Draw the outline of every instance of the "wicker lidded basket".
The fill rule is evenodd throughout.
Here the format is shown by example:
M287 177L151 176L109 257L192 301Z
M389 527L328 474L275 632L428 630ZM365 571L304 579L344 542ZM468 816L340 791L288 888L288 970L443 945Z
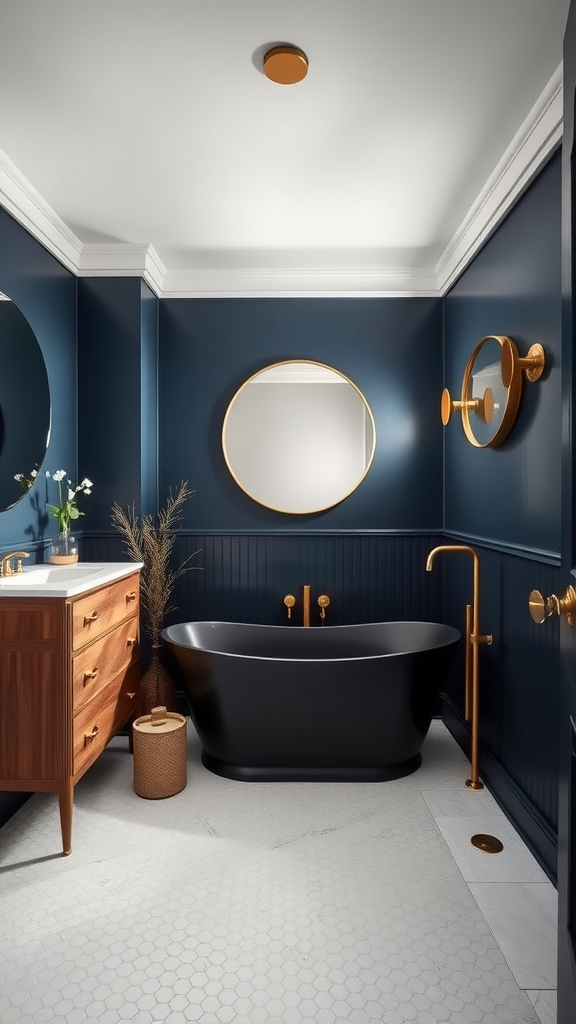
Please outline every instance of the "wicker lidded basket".
M164 706L153 708L151 714L138 717L133 724L134 791L138 796L149 799L160 799L172 796L184 789L187 783L187 737L186 718L179 713L168 712Z

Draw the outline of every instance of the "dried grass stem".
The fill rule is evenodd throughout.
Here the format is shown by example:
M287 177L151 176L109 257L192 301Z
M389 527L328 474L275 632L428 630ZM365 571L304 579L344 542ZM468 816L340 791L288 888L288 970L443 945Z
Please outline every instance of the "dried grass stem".
M134 503L125 509L116 503L112 504L111 515L112 524L123 536L125 550L130 559L143 563L140 578L140 600L145 627L149 635L152 645L159 645L160 635L166 615L177 607L169 603L177 578L196 566L187 565L199 552L193 552L175 569L170 564L172 551L175 541L175 531L183 519L183 507L186 501L194 492L188 488L188 481L182 481L175 491L170 490L165 506L155 516L137 514Z

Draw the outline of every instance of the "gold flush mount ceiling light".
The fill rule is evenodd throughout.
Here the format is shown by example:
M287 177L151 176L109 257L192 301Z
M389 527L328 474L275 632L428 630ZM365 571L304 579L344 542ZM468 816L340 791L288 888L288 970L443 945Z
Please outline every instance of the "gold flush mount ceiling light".
M288 45L273 47L265 55L263 61L263 71L269 79L279 84L290 85L298 83L306 77L308 70L308 59L303 51L294 46Z

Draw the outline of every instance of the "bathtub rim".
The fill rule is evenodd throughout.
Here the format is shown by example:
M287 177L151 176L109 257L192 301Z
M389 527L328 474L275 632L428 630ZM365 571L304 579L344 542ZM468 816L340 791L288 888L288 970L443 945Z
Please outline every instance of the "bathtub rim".
M317 662L329 663L346 661L357 662L400 657L440 649L458 642L462 637L462 632L452 625L426 620L406 620L385 620L369 623L360 623L311 627L256 623L246 623L223 620L187 620L164 627L161 632L161 637L165 644L200 653L229 658L276 662L312 663ZM395 624L439 627L446 632L446 638L436 643L408 650L397 650L372 654L333 658L323 656L306 658L262 655L252 653L246 654L224 651L205 646L200 647L173 639L169 634L171 629L181 626L193 626L198 625L244 627L255 629L291 632L317 632L321 630L324 635L333 630L340 632L348 630L357 630L365 626L395 625Z

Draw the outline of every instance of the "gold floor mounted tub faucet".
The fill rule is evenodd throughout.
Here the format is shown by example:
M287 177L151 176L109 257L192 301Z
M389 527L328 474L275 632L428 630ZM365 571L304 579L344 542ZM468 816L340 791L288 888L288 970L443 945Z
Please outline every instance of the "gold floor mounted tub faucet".
M480 634L479 625L479 559L476 551L469 545L441 545L431 550L426 561L426 570L431 572L434 558L439 552L466 552L473 557L473 604L466 607L465 692L465 719L471 722L471 778L465 781L468 787L474 789L482 789L483 785L478 776L478 734L479 690L479 644L491 645L493 638L491 634Z

